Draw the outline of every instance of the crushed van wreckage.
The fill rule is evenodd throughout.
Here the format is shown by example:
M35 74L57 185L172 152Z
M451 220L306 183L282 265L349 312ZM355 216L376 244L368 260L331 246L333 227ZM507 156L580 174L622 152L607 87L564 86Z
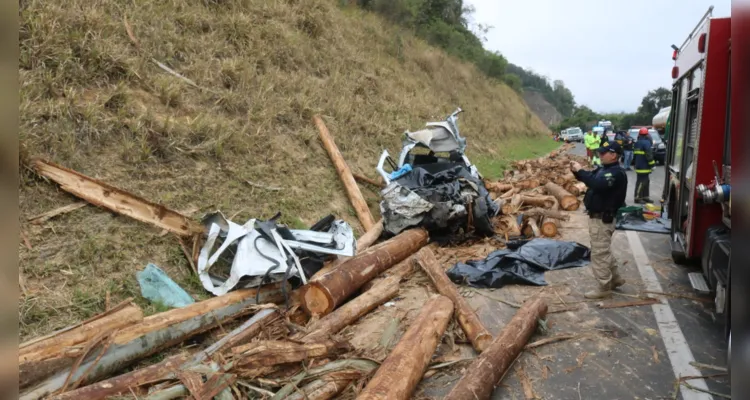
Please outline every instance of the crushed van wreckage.
M352 228L342 220L335 220L331 214L318 222L309 230L290 229L275 222L281 215L279 214L267 221L251 219L242 225L230 221L221 212L215 212L204 217L202 221L207 230L207 238L198 258L198 274L203 287L214 295L222 295L239 285L244 288L256 287L269 283L296 278L303 284L307 283L307 279L320 269L329 255L352 256L356 254L356 242ZM212 269L220 260L232 266L228 276ZM224 239L214 251L219 238Z
M443 122L428 122L425 129L414 132L406 131L398 162L393 161L386 149L382 154L376 169L387 185L381 192L382 199L380 207L384 222L384 230L393 236L408 228L422 226L433 234L455 234L460 229L468 230L473 228L476 233L483 236L495 235L490 219L498 214L500 208L491 199L479 173L465 155L466 139L460 136L457 124L457 115L463 111L459 108ZM385 167L386 160L390 165L392 172L386 172Z

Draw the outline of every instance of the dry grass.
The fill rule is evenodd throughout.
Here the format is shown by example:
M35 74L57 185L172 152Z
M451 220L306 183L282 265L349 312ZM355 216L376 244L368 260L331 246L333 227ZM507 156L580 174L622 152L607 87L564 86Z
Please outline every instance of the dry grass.
M541 141L546 129L509 87L485 79L473 66L460 63L372 15L353 8L339 8L333 0L232 0L115 2L110 0L72 0L61 2L22 0L20 43L20 138L23 155L43 157L179 210L198 205L204 211L219 209L239 220L282 212L286 223L303 227L332 212L359 226L318 138L310 116L320 112L353 170L374 176L374 165L383 147L397 152L403 130L420 128L427 119L441 118L458 106L467 110L459 124L469 140L469 156L487 160L509 157L508 137L527 147ZM141 299L134 272L153 261L190 292L205 297L198 282L187 273L188 267L173 236L160 237L156 229L93 207L85 207L35 227L25 223L25 218L74 201L70 195L24 171L20 177L22 228L33 248L20 247L20 263L29 295L19 301L22 339L54 330L103 310L105 295L109 290L113 304L129 295ZM281 192L271 192L245 185L248 180L286 188ZM196 87L162 70L153 60L159 61L194 82ZM373 211L377 212L378 194L368 188L363 190ZM132 31L132 40L127 32L125 18Z

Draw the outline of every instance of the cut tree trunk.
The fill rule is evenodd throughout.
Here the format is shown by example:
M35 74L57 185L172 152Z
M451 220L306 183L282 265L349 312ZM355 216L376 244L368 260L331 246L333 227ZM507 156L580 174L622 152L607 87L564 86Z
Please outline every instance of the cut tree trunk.
M508 183L496 182L485 182L486 188L487 186L488 191L499 193L502 193L512 189L513 185Z
M58 183L62 189L93 204L130 217L140 221L154 225L179 235L187 237L204 232L204 227L200 224L177 212L158 204L153 203L120 189L77 172L38 158L33 163L34 170L40 175Z
M146 317L141 322L120 330L107 339L99 346L91 351L71 375L72 367L65 368L33 385L21 394L21 400L39 399L61 389L68 382L79 382L83 384L94 382L102 377L113 373L145 357L180 343L189 338L212 329L224 323L254 311L255 297L257 289L246 289L235 291L186 306ZM284 299L280 289L280 283L264 286L259 297L261 302L280 302Z
M559 225L556 219L548 217L544 217L541 221L540 230L542 235L546 237L555 237L558 233Z
M449 400L489 400L492 393L508 369L530 339L537 327L537 321L545 316L547 311L547 305L542 298L527 300L488 348L471 363L462 377L444 399Z
M411 256L383 272L382 274L363 285L360 289L363 293L364 292L369 290L382 281L390 277L395 276L401 281L402 281L411 275L415 270L415 263L414 256Z
M382 304L396 296L399 292L399 286L400 276L395 275L384 279L370 289L345 304L331 313L316 321L310 324L306 328L308 333L303 335L300 339L304 342L314 342L324 340L360 318Z
M289 341L276 340L254 342L233 348L232 351L235 355L235 362L234 366L246 369L258 369L266 367L270 367L281 364L304 361L314 358L338 354L351 350L351 346L345 342L330 340L306 343L297 343Z
M364 284L395 264L405 259L428 243L428 233L423 229L410 229L383 243L351 258L335 269L309 282L303 289L303 298L302 305L308 313L326 315L339 306Z
M568 211L573 211L577 210L579 206L579 202L576 196L574 196L563 188L556 184L552 182L548 182L545 186L547 193L555 197L558 201L560 206L563 210Z
M521 189L532 189L540 186L541 184L538 179L527 179L515 183L514 186Z
M525 236L530 237L540 237L541 234L536 218L532 217L528 217L525 222L523 232Z
M498 221L498 229L509 236L521 236L521 231L515 216L510 215L502 215Z
M511 198L516 194L520 192L520 188L514 187L501 195L499 198L503 199L507 199Z
M489 332L483 325L477 315L465 299L461 296L453 283L445 273L444 269L440 266L433 253L429 248L423 248L417 254L416 258L419 264L428 276L437 290L440 294L449 298L455 306L455 314L458 321L475 350L479 353L485 350L492 340L492 336Z
M385 399L390 400L406 400L411 398L414 390L422 378L430 360L446 329L453 313L453 304L450 299L444 296L439 295L427 302L422 308L420 313L382 364L364 389L357 398L361 400Z
M96 338L137 323L143 320L143 311L129 300L82 323L34 340L21 344L19 348L19 387L24 388L38 381L47 377L64 368L72 366L76 358L81 356L85 345Z
M586 192L587 190L585 183L581 182L577 182L573 185L578 189L580 195Z
M383 222L382 217L375 225L358 239L356 249L357 255L373 245L380 237L383 231ZM336 260L328 263L322 268L314 274L312 279L321 276L334 269L351 257L342 256L338 256Z
M318 129L320 138L344 186L351 203L365 231L370 230L375 224L370 211L348 166L323 121L319 115L312 117Z
M527 205L537 207L546 208L548 209L553 208L556 202L555 198L551 196L535 196L521 195L522 205Z
M159 380L177 377L176 373L180 371L180 367L192 357L188 354L180 354L169 358L161 362L99 382L71 391L66 392L52 397L51 400L74 400L79 399L96 400L103 399L120 394L128 394L131 388L135 389L145 384Z

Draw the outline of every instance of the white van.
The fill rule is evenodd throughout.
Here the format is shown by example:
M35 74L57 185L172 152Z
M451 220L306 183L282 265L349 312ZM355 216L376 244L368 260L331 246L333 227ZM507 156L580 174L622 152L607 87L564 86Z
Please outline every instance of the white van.
M572 127L564 130L560 137L566 142L583 142L584 138L583 132L580 128L576 127Z

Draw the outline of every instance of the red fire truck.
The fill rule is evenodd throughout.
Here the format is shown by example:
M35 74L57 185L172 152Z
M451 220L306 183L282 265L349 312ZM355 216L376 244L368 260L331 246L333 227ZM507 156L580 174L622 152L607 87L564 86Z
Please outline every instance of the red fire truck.
M739 129L731 129L732 93L731 70L732 58L731 35L731 18L712 18L712 6L680 47L674 46L672 75L673 81L672 120L670 125L663 202L663 210L671 220L671 253L675 262L682 264L700 260L702 271L688 274L694 290L715 294L716 313L724 315L727 335L730 339L730 307L731 201L731 162L730 151L732 142L738 143Z

